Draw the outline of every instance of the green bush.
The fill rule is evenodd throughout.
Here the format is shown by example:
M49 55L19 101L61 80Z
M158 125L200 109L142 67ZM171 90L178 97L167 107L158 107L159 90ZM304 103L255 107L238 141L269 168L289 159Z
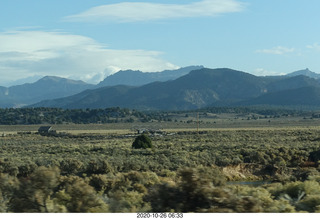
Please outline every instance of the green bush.
M152 142L150 138L145 134L142 134L137 137L136 136L134 143L133 141L132 147L135 149L142 149L153 148Z

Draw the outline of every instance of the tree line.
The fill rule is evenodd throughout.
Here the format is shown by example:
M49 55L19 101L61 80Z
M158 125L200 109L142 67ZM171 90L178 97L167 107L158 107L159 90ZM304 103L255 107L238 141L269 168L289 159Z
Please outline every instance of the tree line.
M149 117L145 114L134 110L124 109L120 109L118 106L113 108L99 109L71 109L49 108L17 108L19 109L12 108L4 109L0 109L0 125L15 125L22 124L20 125L37 124L45 124L47 123L52 124L73 123L78 124L101 123L133 122L137 120L142 121L147 121Z
M128 123L139 122L162 121L175 121L173 117L190 113L200 112L202 117L206 117L207 113L212 113L219 114L223 113L246 114L252 113L275 118L291 116L309 116L313 118L318 118L320 114L314 111L313 112L294 110L279 108L244 107L213 107L201 109L194 111L152 111L144 112L133 109L121 108L117 107L102 109L73 109L47 108L42 107L40 108L0 108L0 125L18 125L41 124L58 124L69 123L80 124L99 123L103 124L108 123Z

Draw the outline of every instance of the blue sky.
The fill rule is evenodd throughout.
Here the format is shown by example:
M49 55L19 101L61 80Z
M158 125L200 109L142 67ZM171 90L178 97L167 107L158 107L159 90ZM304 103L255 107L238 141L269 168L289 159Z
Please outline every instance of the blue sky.
M210 68L228 67L257 75L275 75L287 73L306 68L320 73L319 59L320 55L320 0L268 0L263 1L241 0L156 0L149 1L139 0L120 1L116 0L54 0L0 0L0 86L11 80L34 76L54 75L96 83L108 75L122 69L130 69L146 71L158 71L194 65L203 65Z

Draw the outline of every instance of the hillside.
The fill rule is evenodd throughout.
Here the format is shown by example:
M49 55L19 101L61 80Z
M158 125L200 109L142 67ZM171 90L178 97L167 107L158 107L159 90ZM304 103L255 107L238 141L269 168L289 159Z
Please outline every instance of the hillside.
M123 107L128 106L120 102L120 98L128 94L131 89L134 89L129 86L120 85L118 86L108 87L104 87L92 90L87 90L77 94L68 97L42 101L36 104L31 105L31 107L50 107L67 108L71 109L82 108L107 108L110 106L119 106Z
M7 88L2 86L0 86L0 94L1 96L0 97L5 96L7 91Z
M0 107L17 107L26 105L38 102L45 99L51 99L55 98L64 97L78 93L86 89L95 87L82 81L78 81L57 77L50 76L46 76L39 80L34 83L28 83L21 85L13 86L8 88L0 87Z
M265 105L288 106L320 106L320 88L318 87L313 87L309 86L307 87L303 87L295 89L285 90L280 91L263 95L248 101L245 101L238 105Z
M309 70L307 67L306 69L293 72L286 75L284 76L287 77L291 77L295 76L302 75L312 78L316 79L320 79L320 74L318 74Z
M284 90L290 90L305 87L316 87L320 85L319 81L316 80L316 79L303 75L296 75L298 76L286 77L280 77L276 80L273 81L268 84L266 88L267 88L268 93L272 92L276 92Z

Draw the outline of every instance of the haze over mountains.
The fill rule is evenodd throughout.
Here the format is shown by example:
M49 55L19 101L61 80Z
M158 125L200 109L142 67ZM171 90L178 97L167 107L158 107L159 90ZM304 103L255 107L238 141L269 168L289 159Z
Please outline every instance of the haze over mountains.
M99 88L87 90L71 96L67 97L43 101L30 106L35 107L87 108L93 108L122 107L133 108L143 110L186 110L212 106L264 105L289 106L320 106L320 81L317 79L319 75L315 73L311 74L308 69L283 76L271 77L259 77L243 72L225 68L217 69L199 68L173 80L158 82L153 82L139 86L126 85L126 84L111 86L103 86L99 84ZM125 75L125 72L119 72L118 77ZM140 71L136 73L141 75ZM107 78L104 83L109 79Z

